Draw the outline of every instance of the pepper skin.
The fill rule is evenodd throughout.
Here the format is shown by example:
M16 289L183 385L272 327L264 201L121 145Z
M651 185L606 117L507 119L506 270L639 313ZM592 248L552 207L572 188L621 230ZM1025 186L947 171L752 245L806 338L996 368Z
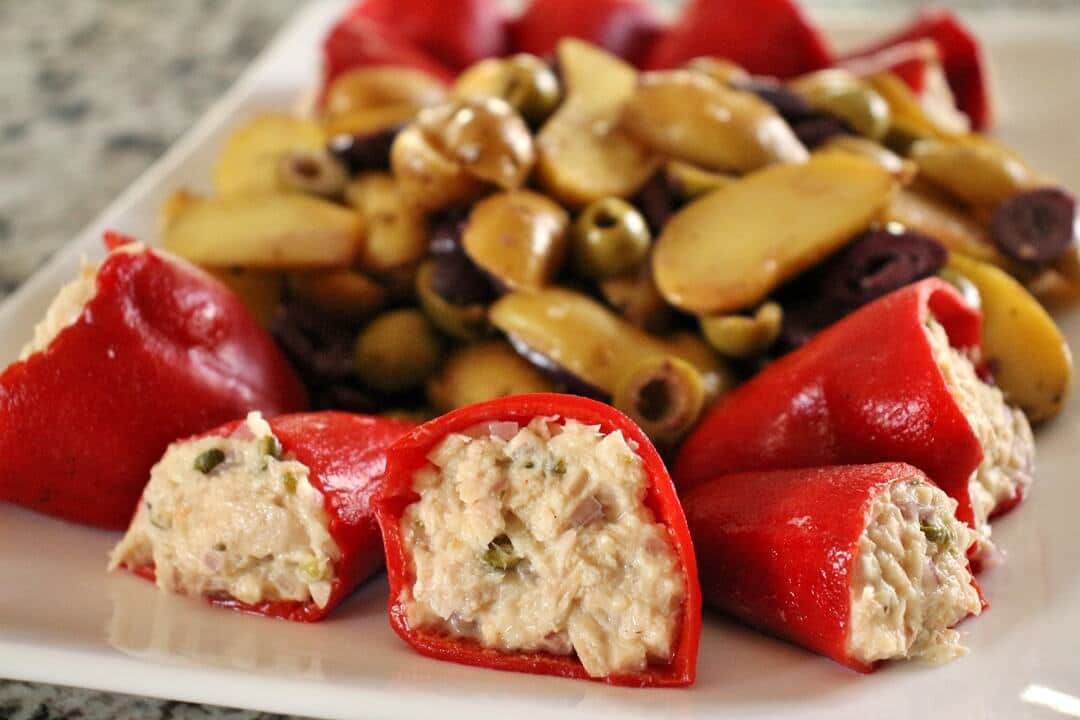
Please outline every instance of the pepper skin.
M389 620L396 633L421 654L437 659L492 669L602 681L614 685L638 687L686 687L694 682L701 625L701 599L693 548L681 507L662 461L647 437L631 420L606 404L578 396L543 393L502 398L461 408L416 428L390 449L386 478L374 504L385 544L390 591ZM412 489L415 472L427 464L426 455L449 434L465 431L481 423L509 421L524 425L537 417L572 419L599 427L604 434L619 430L627 440L635 444L650 481L645 501L658 522L668 526L670 542L686 574L687 591L672 663L652 666L643 671L592 678L574 657L535 652L506 653L482 647L472 639L447 637L439 632L409 627L400 598L402 590L412 584L409 555L402 538L400 522L405 509L420 498Z
M62 330L45 349L9 366L0 377L0 499L71 521L113 529L123 529L131 518L151 468L171 441L257 410L270 414L302 410L308 402L304 388L272 340L233 293L207 273L162 252L128 244L110 253L100 266L96 280L97 291L74 323Z
M840 59L836 64L860 77L865 77L888 71L900 78L916 96L921 96L927 86L929 74L933 72L942 72L940 65L940 54L935 43L928 39L922 39L903 42L868 53L857 53Z
M635 65L641 65L665 28L646 4L635 0L591 0L584 2L577 0L533 0L510 27L516 50L543 57L552 54L563 37L575 37L597 45Z
M851 612L851 591L860 536L865 528L870 503L893 483L915 476L926 478L919 470L902 463L869 464L721 476L700 484L682 498L697 554L705 604L730 615L749 625L829 657L862 673L875 668L852 657L845 648Z
M931 277L891 293L863 307L826 329L803 347L782 358L711 406L679 451L673 475L681 495L714 476L731 473L874 462L907 462L925 472L941 489L959 502L957 517L971 526L974 517L968 490L969 478L982 459L982 448L969 423L948 390L931 350L923 325L931 311L945 329L954 347L975 352L980 348L981 317L949 284Z
M793 0L690 0L679 19L657 43L650 55L647 64L648 69L666 69L680 67L690 60L702 56L722 57L738 64L752 74L787 78L828 67L833 64L833 55L825 37Z
M957 107L969 117L973 129L979 131L988 129L992 122L992 104L988 74L988 66L982 47L973 32L951 11L939 9L926 9L919 14L912 23L892 36L866 49L856 52L855 56L868 55L912 40L929 39L936 44L948 84L954 96Z
M211 604L248 613L301 622L319 621L383 565L383 555L380 534L372 508L372 501L386 468L386 449L415 425L404 421L332 411L281 416L267 420L286 457L293 457L309 469L308 482L323 495L325 510L330 519L328 530L342 554L335 562L331 592L327 604L321 608L313 602L275 601L247 604L225 596L207 597ZM200 436L229 436L245 422L238 419ZM140 577L155 581L154 566L127 568Z

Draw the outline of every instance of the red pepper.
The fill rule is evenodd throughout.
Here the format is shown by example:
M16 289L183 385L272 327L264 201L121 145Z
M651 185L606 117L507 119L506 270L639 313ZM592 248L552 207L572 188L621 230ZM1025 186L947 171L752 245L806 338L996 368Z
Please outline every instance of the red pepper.
M881 42L853 54L859 56L877 52L913 40L928 39L936 43L948 84L954 96L958 108L968 116L975 130L986 130L992 122L992 106L987 64L982 47L973 32L951 11L939 9L925 9L907 27Z
M849 55L839 60L837 64L860 77L864 77L884 72L889 72L899 77L918 97L927 87L929 72L940 72L940 56L936 44L927 38L899 43L868 53Z
M426 72L447 83L454 81L454 72L429 54L375 21L365 17L347 17L334 26L324 42L324 75L323 94L339 76L350 70L371 66L402 66Z
M170 442L257 409L270 414L303 409L306 405L305 389L273 342L235 295L213 277L181 260L143 248L128 245L110 253L97 271L96 292L74 323L62 330L45 349L9 366L0 377L0 498L64 519L109 528L123 529L130 519L152 466Z
M640 687L688 686L694 682L701 623L701 600L693 548L682 511L665 466L647 437L631 420L606 404L578 396L543 393L502 398L461 408L422 425L404 437L389 452L386 479L376 499L376 511L385 544L390 591L389 622L400 637L420 653L436 659L501 670L597 680L616 685ZM402 591L413 583L409 554L403 542L400 522L405 509L420 498L412 489L415 472L428 464L427 454L450 434L467 431L482 423L512 421L524 426L537 417L571 419L597 426L605 433L620 431L629 443L635 443L649 481L645 502L658 522L668 527L670 542L686 574L687 589L673 659L669 664L652 666L641 672L615 674L592 679L574 657L537 652L506 653L482 647L475 640L450 637L437 631L410 627L400 600Z
M953 347L977 352L981 337L981 314L967 305L953 288L939 279L931 278L899 289L865 306L823 331L806 345L779 360L711 406L679 451L673 474L681 494L718 474L887 461L906 462L926 472L946 493L958 501L957 517L971 525L974 519L968 481L984 455L978 439L948 389L932 354L924 323L931 312L943 326Z
M212 604L249 613L301 622L319 621L383 565L383 555L380 534L370 503L385 470L387 448L413 427L412 423L386 418L327 411L280 416L267 420L285 455L293 457L309 469L308 482L323 495L323 506L330 519L328 531L342 553L335 563L329 601L321 608L312 601L268 601L256 604L243 603L227 596L213 596L206 598ZM245 422L238 419L197 437L229 437ZM132 572L151 581L155 581L155 567L149 565L129 568Z
M793 0L690 0L679 19L656 44L647 63L649 69L666 69L680 66L699 56L714 56L726 58L740 65L751 73L786 78L829 67L833 64L833 54L825 37Z
M903 462L736 474L718 477L695 486L683 499L697 554L705 603L747 624L827 656L860 672L870 672L874 667L851 656L846 645L851 613L851 593L859 540L865 528L870 505L879 494L898 481L925 475Z
M515 50L545 56L554 52L559 41L565 37L576 37L594 44L637 65L641 65L663 30L663 25L648 7L637 0L594 0L584 3L579 0L533 0L522 14L510 25Z
M495 0L361 0L349 12L346 19L367 18L433 57L447 67L457 72L482 59L503 54L508 46L506 23Z

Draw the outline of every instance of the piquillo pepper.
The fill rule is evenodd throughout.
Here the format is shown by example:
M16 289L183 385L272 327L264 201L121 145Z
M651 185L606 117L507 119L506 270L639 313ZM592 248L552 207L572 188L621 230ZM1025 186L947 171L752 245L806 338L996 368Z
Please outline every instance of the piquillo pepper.
M983 608L979 587L972 576L965 552L968 530L953 514L954 504L918 470L901 462L738 474L713 478L698 485L682 498L698 559L705 604L770 634L791 641L862 672L870 672L879 661L924 656L940 660L961 653L952 625Z
M685 686L693 683L700 630L700 599L694 555L683 513L663 463L645 435L628 418L606 405L579 396L535 394L502 398L462 408L416 428L390 449L386 479L374 503L385 543L390 587L389 618L394 631L420 653L437 659L502 670L590 679L626 686Z
M237 297L211 276L180 259L134 244L122 244L123 237L112 235L109 241L116 246L94 273L88 265L79 279L63 290L20 358L0 375L0 499L72 521L118 529L127 525L151 468L169 442L256 410L273 413L301 410L307 403L304 388L272 341Z
M940 488L959 502L957 517L982 531L990 514L1003 512L1021 499L1030 481L1034 447L1029 426L1020 412L1006 406L1000 392L977 378L971 359L979 357L982 318L951 286L933 277L888 294L835 323L803 347L782 358L714 404L680 449L673 474L681 495L717 474L841 464L892 461L909 463L927 473Z
M152 581L159 580L158 562L167 563L160 586L171 591L205 596L212 604L258 615L304 622L319 621L382 565L382 545L371 502L385 469L387 448L414 425L400 420L328 411L279 416L265 421L257 414L172 445L155 468L131 527L113 554L112 567L121 567ZM229 497L226 513L219 498ZM261 575L260 566L273 568ZM184 558L196 558L194 566Z

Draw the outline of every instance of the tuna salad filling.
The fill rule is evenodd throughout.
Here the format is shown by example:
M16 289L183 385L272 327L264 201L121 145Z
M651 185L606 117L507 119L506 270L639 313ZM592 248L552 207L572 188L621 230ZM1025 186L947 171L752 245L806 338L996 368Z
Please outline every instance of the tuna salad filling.
M972 531L955 517L957 502L932 485L916 480L903 480L891 485L874 500L868 512L868 523L859 540L851 596L851 610L847 647L852 656L863 662L919 657L935 662L944 662L966 653L953 626L967 616L981 613L981 600L974 586L966 554Z
M230 437L209 437L172 444L151 472L151 477L129 530L111 554L110 569L153 566L160 589L183 594L233 598L249 605L269 601L311 602L325 608L331 592L334 562L341 554L329 531L323 496L309 483L309 468L283 452L268 423L257 413L252 413Z
M45 316L35 327L33 337L21 350L18 360L24 360L33 354L45 350L61 331L75 323L86 305L95 296L97 289L96 282L98 266L84 261L77 277L62 288L49 306Z
M514 423L490 423L467 434L451 434L428 455L431 465L415 474L414 488L421 498L406 509L401 527L415 581L401 599L409 625L476 640L483 646L505 652L540 651L560 655L575 654L591 677L642 670L649 664L671 661L686 587L685 574L671 546L667 530L644 504L648 481L640 457L619 431L604 435L594 426L539 417L523 428Z
M969 481L969 490L981 553L991 550L989 518L997 507L1014 499L1031 485L1033 474L1035 445L1031 428L1023 412L1007 404L1000 389L980 380L970 359L950 345L944 327L932 318L926 328L935 360L942 372L947 387L971 426L983 449L983 459Z

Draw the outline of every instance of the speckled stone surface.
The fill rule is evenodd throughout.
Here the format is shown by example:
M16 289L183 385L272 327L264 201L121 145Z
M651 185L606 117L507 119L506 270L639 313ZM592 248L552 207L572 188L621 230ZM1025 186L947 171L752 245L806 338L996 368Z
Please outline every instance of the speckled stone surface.
M290 0L0 0L0 298L34 270L48 255L74 235L207 110L298 5ZM85 720L268 720L279 716L26 683L0 680L0 720L43 720L74 718ZM893 11L920 3L914 0L874 1L873 5ZM1043 7L1071 5L1077 0L1040 0L1018 4ZM810 6L859 5L858 0L815 0ZM972 8L992 4L979 0L945 3Z

